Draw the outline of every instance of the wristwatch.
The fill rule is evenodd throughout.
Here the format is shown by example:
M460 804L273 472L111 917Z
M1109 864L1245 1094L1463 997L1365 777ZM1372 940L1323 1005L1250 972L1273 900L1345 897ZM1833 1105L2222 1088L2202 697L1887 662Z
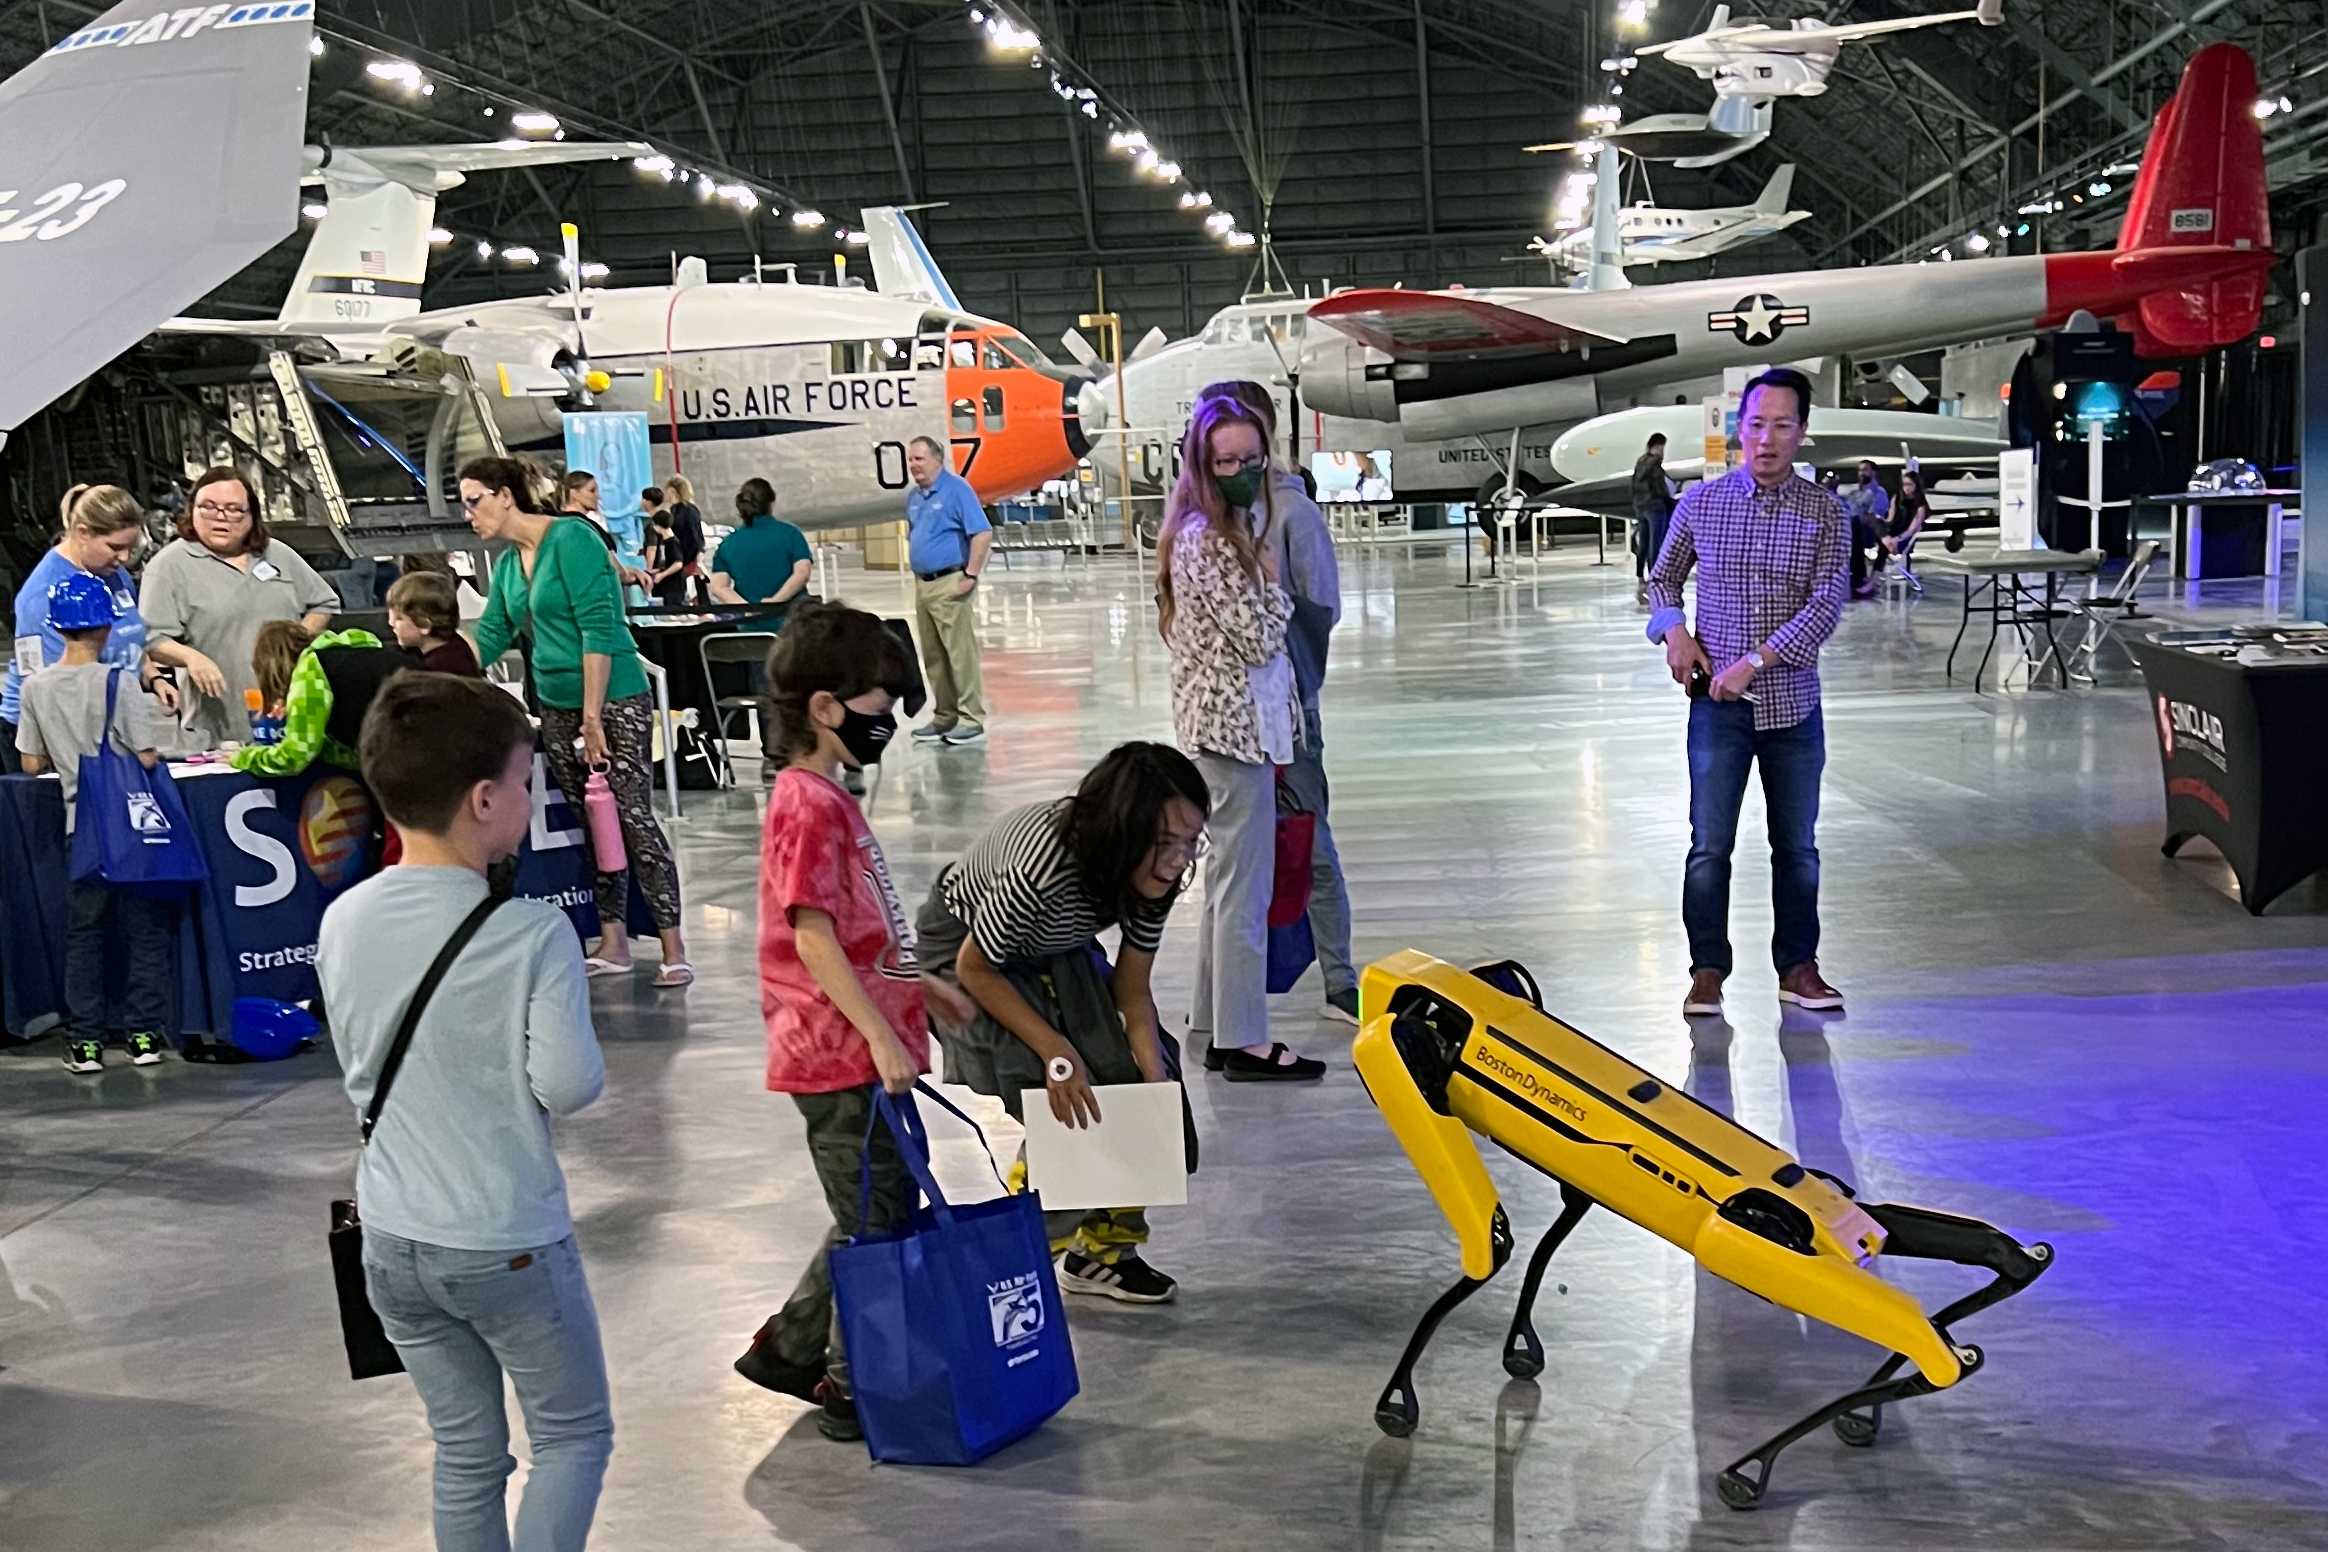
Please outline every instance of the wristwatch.
M1754 671L1758 673L1764 670L1768 666L1767 661L1760 651L1756 649L1748 652L1745 656L1745 660Z

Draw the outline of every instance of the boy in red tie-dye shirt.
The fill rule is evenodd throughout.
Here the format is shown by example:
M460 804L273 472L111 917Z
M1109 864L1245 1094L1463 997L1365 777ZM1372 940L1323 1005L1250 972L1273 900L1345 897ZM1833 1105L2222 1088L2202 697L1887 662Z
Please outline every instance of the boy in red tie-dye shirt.
M805 1121L811 1159L835 1222L785 1306L762 1325L735 1369L758 1385L822 1405L819 1428L829 1439L860 1439L826 1256L858 1232L902 1228L914 1191L886 1127L869 1130L875 1086L906 1094L928 1066L928 1024L913 938L877 840L838 777L876 762L897 725L890 706L911 681L903 648L875 616L834 604L796 609L770 653L769 687L786 764L772 786L761 852L759 959L762 1009L768 1036L767 1087L792 1096ZM869 1214L859 1223L860 1182L869 1160L872 1184Z

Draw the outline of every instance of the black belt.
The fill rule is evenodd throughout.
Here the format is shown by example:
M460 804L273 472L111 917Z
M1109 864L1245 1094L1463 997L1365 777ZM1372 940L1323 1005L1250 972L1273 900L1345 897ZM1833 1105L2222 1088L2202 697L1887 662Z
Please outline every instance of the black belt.
M957 565L930 572L915 572L918 581L930 582L961 573L964 567Z

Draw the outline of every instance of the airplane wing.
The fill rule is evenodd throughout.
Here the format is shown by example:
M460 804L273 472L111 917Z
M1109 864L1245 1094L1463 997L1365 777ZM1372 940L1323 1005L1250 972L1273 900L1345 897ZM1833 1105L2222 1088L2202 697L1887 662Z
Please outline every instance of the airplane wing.
M1475 298L1446 293L1383 289L1344 291L1312 306L1309 316L1398 361L1494 360L1623 344L1623 338L1592 332Z
M1783 46L1786 41L1800 42L1809 39L1838 42L1856 41L1883 35L1961 21L1978 21L1985 25L1996 25L1987 8L1938 14L1905 17L1860 23L1788 31L1776 29L1761 29L1775 45ZM1750 41L1742 45L1749 48L1756 45Z
M0 373L0 429L17 427L194 301L248 266L297 227L314 1L159 12L148 0L126 0L69 35L0 86L0 138L7 164L0 188L0 341L6 341L7 370Z

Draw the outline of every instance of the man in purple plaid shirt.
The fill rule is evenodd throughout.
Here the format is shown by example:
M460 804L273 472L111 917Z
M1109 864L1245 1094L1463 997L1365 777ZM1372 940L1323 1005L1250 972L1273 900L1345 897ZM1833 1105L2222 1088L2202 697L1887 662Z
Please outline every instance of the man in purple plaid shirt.
M1684 494L1649 579L1650 639L1664 644L1673 678L1692 687L1687 747L1691 780L1691 843L1685 866L1683 910L1693 973L1684 1014L1719 1016L1723 983L1734 965L1726 926L1732 856L1749 769L1759 761L1771 843L1775 924L1773 951L1781 1001L1816 1010L1841 1009L1843 997L1819 975L1817 814L1825 750L1816 655L1840 619L1848 588L1850 517L1834 495L1796 474L1792 464L1805 435L1812 388L1802 373L1780 367L1753 380L1741 400L1740 432L1747 466ZM1697 570L1697 631L1689 630L1681 589L1694 565Z

